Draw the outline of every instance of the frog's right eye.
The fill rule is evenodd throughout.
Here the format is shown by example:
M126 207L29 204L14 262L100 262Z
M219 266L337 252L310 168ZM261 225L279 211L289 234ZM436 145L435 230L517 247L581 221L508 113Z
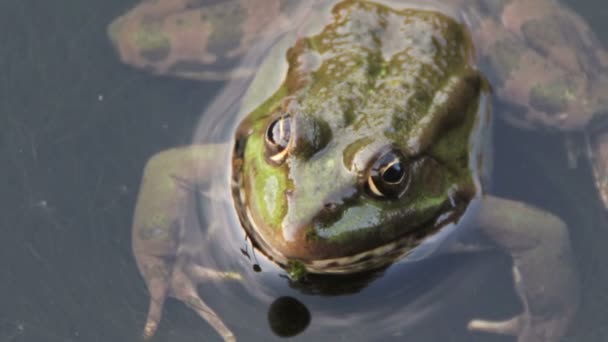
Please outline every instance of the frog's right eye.
M274 119L268 126L265 135L265 155L268 161L276 165L282 164L286 160L291 139L291 118L287 113Z
M388 198L393 199L398 198L404 193L408 186L410 179L410 174L403 155L396 150L389 150L378 157L373 164L369 172L367 179L367 189L374 197L381 198Z

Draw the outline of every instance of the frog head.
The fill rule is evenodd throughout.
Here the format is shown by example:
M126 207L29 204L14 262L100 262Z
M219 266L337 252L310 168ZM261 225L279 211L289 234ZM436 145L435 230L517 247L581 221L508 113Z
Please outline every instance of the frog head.
M412 9L399 11L374 3L352 1L339 3L333 10L333 20L317 35L301 38L287 52L288 72L285 80L277 92L245 118L237 130L233 162L233 196L240 219L255 245L280 265L297 264L314 273L350 273L384 266L418 245L423 239L461 216L471 198L478 192L476 137L483 127L479 119L486 88L482 77L472 64L472 47L466 27L450 17L434 12Z

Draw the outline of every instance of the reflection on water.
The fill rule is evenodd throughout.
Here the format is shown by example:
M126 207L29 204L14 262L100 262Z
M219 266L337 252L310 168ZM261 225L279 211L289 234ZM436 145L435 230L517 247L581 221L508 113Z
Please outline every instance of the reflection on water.
M105 35L105 25L128 7L122 0L89 3L75 0L42 1L5 1L0 4L2 48L0 88L5 95L0 103L0 147L3 214L0 218L3 280L0 284L0 341L135 341L145 321L148 296L131 254L130 224L142 167L149 156L167 147L188 143L202 107L220 88L219 82L198 84L151 77L118 64ZM238 337L256 342L296 334L295 340L315 339L449 341L512 341L507 337L467 333L465 324L476 316L504 318L522 310L511 285L510 258L493 249L466 254L442 254L419 263L396 265L369 279L348 278L327 279L327 288L320 290L286 280L285 272L251 249L241 230L233 223L216 227L216 233L189 240L196 249L205 248L200 257L203 263L242 273L245 280L203 284L198 290L209 306L216 310ZM605 251L607 221L596 197L586 163L569 170L559 135L515 130L499 123L496 128L495 193L510 198L517 198L557 213L568 223L581 277L583 299L568 341L604 341L608 335L606 316L607 297L603 294L608 280ZM218 338L210 327L179 303L168 301L156 341L197 341ZM606 10L601 2L575 3L593 18L605 18ZM290 324L280 323L286 306L294 317ZM222 199L213 205L230 205L230 199ZM211 211L202 216L215 217Z

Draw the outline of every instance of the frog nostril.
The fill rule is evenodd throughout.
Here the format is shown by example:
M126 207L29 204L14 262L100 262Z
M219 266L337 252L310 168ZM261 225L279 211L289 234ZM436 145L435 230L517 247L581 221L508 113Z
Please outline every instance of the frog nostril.
M339 210L339 204L332 202L327 202L322 204L322 207L318 208L318 210L312 219L315 224L321 227L326 227L330 224L335 221L337 211Z
M337 208L337 204L333 203L325 203L323 206L325 210L332 211L333 211Z

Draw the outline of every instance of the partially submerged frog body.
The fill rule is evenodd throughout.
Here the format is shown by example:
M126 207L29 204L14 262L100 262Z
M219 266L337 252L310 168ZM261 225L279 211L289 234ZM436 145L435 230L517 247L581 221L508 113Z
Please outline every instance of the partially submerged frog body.
M607 57L580 17L551 0L425 2L423 6L395 1L316 1L314 10L308 2L268 1L228 1L206 7L193 0L159 0L145 2L111 24L110 34L123 61L158 73L201 79L246 77L256 70L260 56L289 26L297 28L296 39L289 50L280 52L281 61L265 61L271 67L287 60L288 68L282 86L245 116L236 130L231 166L211 162L227 152L224 145L197 145L159 153L147 164L133 223L133 251L152 296L145 336L153 335L159 320L163 301L169 293L191 306L227 340L235 339L229 330L195 292L197 282L238 277L194 263L178 252L187 228L179 216L193 184L211 183L209 168L232 168L232 190L226 185L247 235L262 252L282 267L296 265L314 273L352 273L382 268L402 258L428 237L459 222L464 213L512 257L514 286L522 302L524 312L502 323L479 319L469 322L472 330L516 335L519 342L556 341L563 335L578 305L578 290L566 225L557 216L522 203L485 194L484 171L487 163L488 95L514 106L503 118L520 127L568 130L583 129L594 114L607 108L603 92L608 90ZM608 178L606 171L608 140L601 132L592 138L592 161L600 195L606 203ZM306 25L326 17L319 29L307 30ZM265 67L260 74L278 69Z
M157 74L169 74L184 78L207 80L224 80L239 77L250 77L256 72L256 61L246 64L240 59L251 50L263 51L265 49L296 22L307 15L310 9L304 2L268 0L253 1L222 1L209 5L204 5L205 0L147 0L112 22L108 30L111 38L123 62L145 69Z
M189 194L193 192L196 184L190 183L193 174L199 173L200 178L210 177L209 170L199 166L210 163L221 149L223 145L209 145L204 149L190 149L168 150L158 154L149 160L145 169L142 181L144 185L140 191L134 215L132 238L133 251L139 269L146 282L151 298L147 322L143 334L147 339L155 334L160 320L165 299L170 295L185 303L215 328L225 341L235 340L232 333L212 309L206 305L197 293L196 285L202 282L232 279L237 280L241 279L240 275L232 272L214 270L205 266L190 262L192 256L180 250L185 233L183 229L186 225L184 221L185 213L184 203Z

